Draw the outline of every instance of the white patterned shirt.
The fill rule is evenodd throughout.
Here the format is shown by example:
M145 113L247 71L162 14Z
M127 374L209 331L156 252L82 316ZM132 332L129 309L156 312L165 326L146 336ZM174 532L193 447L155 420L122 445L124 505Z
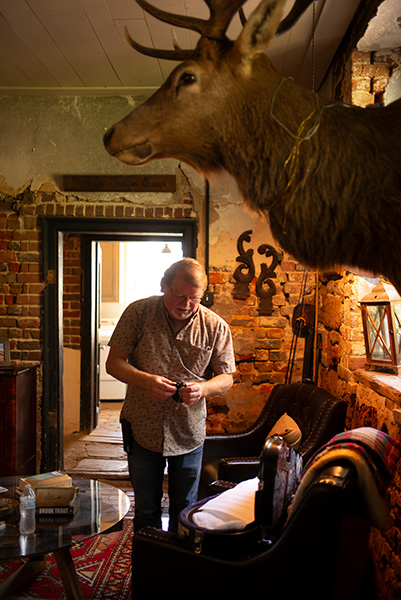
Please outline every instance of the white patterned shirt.
M164 306L163 296L153 296L132 303L126 308L119 321L109 342L109 346L128 354L128 362L139 370L165 377L175 382L200 382L220 374L230 374L235 372L235 361L230 329L225 321L211 310L201 305L182 330L175 334L168 321L168 314ZM157 400L147 391L136 386L128 385L127 393L120 417L130 422L135 440L143 447L161 453L165 456L177 455L187 453L202 445L205 437L206 402L204 398L194 405L187 407L171 398L165 401Z

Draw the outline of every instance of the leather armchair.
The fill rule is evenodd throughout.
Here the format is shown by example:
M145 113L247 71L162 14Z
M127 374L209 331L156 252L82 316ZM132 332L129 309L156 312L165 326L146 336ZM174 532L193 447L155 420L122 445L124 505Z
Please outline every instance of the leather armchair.
M244 431L234 434L226 434L210 435L206 437L204 449L203 464L199 489L199 499L209 495L209 485L217 479L238 482L257 476L260 455L266 438L278 419L285 413L294 419L301 430L302 436L299 450L305 464L316 451L336 434L344 430L346 417L347 403L336 398L325 390L309 383L292 383L275 386L256 422Z
M132 596L134 600L165 594L168 589L177 597L215 600L235 594L236 599L242 594L253 595L259 593L269 600L280 598L284 600L305 596L310 599L358 600L364 576L370 526L362 511L355 471L351 465L336 464L328 467L317 475L304 494L300 503L287 523L276 535L266 534L262 541L254 544L252 552L247 548L243 555L234 557L206 555L201 549L199 553L188 547L178 535L147 527L135 534L132 547Z

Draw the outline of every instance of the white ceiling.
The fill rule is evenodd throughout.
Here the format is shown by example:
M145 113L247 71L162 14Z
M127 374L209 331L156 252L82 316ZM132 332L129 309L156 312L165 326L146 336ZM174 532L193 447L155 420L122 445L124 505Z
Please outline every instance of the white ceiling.
M89 94L112 93L148 96L165 80L175 63L140 55L128 45L124 32L126 26L132 37L141 44L158 48L173 48L171 27L144 13L134 0L0 0L0 94L54 93L59 94ZM311 6L291 31L275 39L267 52L277 67L284 75L293 77L302 84L312 88L312 71L315 90L319 88L336 50L361 0L320 0L315 3L315 15L314 58L312 62L313 10ZM154 5L171 12L207 17L208 9L203 0L150 0ZM195 47L197 36L192 32L176 28L175 32L181 48ZM236 37L240 30L239 17L235 16L228 32L229 37ZM244 7L246 16L258 4L259 0L248 0ZM385 0L385 4L395 2L400 9L400 0ZM294 0L287 0L286 13L291 7Z

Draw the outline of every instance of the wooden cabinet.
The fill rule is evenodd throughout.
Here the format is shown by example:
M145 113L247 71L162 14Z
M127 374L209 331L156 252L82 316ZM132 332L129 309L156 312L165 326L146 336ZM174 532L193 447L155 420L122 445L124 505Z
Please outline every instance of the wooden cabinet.
M0 476L35 474L36 470L36 433L37 429L36 410L36 366L23 369L0 369Z

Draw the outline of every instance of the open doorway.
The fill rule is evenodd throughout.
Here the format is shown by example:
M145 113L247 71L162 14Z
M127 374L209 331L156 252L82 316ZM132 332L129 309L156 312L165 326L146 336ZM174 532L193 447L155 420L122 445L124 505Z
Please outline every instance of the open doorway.
M143 236L139 239L135 236L128 241L124 238L116 239L90 240L91 252L90 266L92 286L91 314L96 325L90 328L91 336L90 347L95 348L95 380L92 386L93 406L89 406L86 395L82 393L81 377L81 362L85 360L80 347L69 347L64 343L63 352L64 367L63 378L63 389L64 407L63 414L64 426L63 430L64 436L84 430L88 432L97 427L100 416L100 411L104 402L121 402L125 399L126 385L107 374L105 366L109 350L108 342L122 313L130 303L141 298L160 294L160 281L166 269L172 264L183 257L183 237L167 233L162 236ZM88 245L83 242L81 248Z
M130 303L141 298L160 294L160 281L165 271L169 266L183 257L182 241L173 239L166 242L157 240L119 241L109 241L99 242L100 250L98 254L101 265L100 304L100 323L98 335L99 347L99 406L101 411L103 402L120 402L124 400L127 386L106 373L105 365L109 350L108 343L117 322L122 313Z
M64 371L63 340L63 234L73 232L79 234L82 240L81 265L82 270L81 315L80 365L80 428L91 431L96 423L96 415L98 411L96 385L99 380L99 341L100 315L99 292L101 284L98 255L101 242L150 242L157 241L163 243L163 249L173 241L180 242L183 256L196 256L196 223L192 220L140 220L47 218L43 218L43 276L47 284L44 291L44 329L42 421L42 461L41 470L45 471L63 468L64 399L63 376ZM128 263L131 269L141 268L146 261L147 256L140 252L137 262ZM149 265L145 271L144 279L149 280Z

